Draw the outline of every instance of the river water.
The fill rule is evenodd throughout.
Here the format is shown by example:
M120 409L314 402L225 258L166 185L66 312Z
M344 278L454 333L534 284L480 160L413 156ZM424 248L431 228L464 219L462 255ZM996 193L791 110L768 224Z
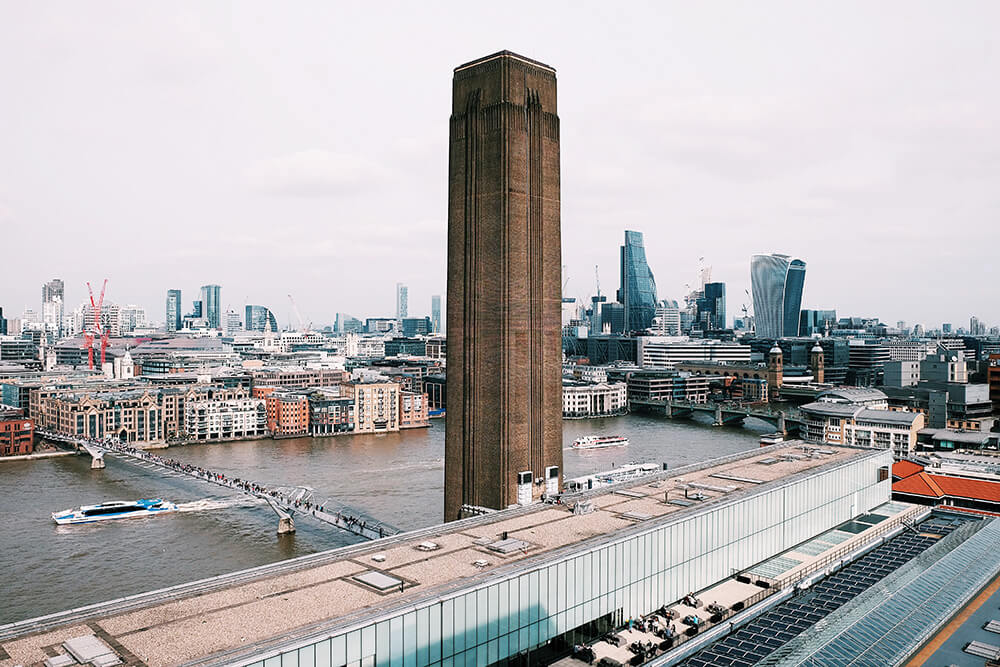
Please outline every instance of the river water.
M179 474L147 469L108 455L106 469L91 471L89 455L0 463L0 624L28 618L347 545L361 539L301 516L295 535L276 536L276 516L265 503ZM438 524L443 513L444 423L435 419L432 427L391 434L269 440L173 447L156 453L226 474L271 485L308 486L320 497L333 498L403 530ZM674 421L637 414L608 419L563 421L565 447L584 434L626 435L631 441L627 448L564 452L564 467L567 477L584 475L634 461L679 466L756 447L761 433L774 430L762 422L748 421L746 427L713 427L704 421ZM183 512L156 517L71 526L55 526L50 512L103 501L161 497L179 504Z

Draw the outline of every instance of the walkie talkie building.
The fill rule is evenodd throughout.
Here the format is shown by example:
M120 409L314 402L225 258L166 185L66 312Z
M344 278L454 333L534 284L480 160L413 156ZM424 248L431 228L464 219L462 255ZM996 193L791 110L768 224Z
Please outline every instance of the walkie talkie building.
M751 257L751 276L756 336L762 338L778 338L798 335L800 313L806 266L804 261L780 254L758 254Z

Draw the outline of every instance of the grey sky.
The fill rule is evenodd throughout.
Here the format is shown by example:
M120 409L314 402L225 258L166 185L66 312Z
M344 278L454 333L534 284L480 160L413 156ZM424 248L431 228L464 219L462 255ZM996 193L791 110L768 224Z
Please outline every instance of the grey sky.
M408 283L411 315L429 314L431 294L445 292L447 135L452 67L506 47L558 69L562 139L563 251L571 297L592 294L594 265L600 263L602 292L612 294L618 285L618 250L625 228L642 230L661 298L681 298L703 255L717 280L728 282L730 316L738 314L753 252L786 252L808 261L803 306L938 326L943 320L967 327L969 314L1000 324L995 261L1000 233L1000 60L997 48L1000 2L491 3L169 2L38 3L0 1L0 304L9 318L38 305L42 281L65 278L69 309L85 298L85 282L109 277L108 299L144 305L161 322L166 289L182 288L186 311L200 284L220 283L225 306L262 302L287 322L291 292L307 320L329 324L338 310L362 317L394 314L395 283Z

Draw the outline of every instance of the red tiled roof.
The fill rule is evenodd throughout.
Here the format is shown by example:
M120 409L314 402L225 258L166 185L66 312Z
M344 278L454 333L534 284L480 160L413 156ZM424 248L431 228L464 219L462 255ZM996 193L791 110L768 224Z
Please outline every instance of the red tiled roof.
M892 469L892 477L899 479L904 479L925 470L923 466L914 462L906 460L902 460L893 464Z
M892 487L894 492L935 498L939 499L945 496L978 500L1000 503L1000 482L930 474L921 472L895 482Z

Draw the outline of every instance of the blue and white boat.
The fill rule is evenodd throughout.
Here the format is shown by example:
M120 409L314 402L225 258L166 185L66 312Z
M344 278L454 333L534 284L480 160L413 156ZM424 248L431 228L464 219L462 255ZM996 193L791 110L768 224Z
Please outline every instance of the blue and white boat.
M177 507L174 503L160 499L142 499L135 501L114 501L51 513L52 517L56 523L61 525L94 522L125 518L148 516L176 511Z

